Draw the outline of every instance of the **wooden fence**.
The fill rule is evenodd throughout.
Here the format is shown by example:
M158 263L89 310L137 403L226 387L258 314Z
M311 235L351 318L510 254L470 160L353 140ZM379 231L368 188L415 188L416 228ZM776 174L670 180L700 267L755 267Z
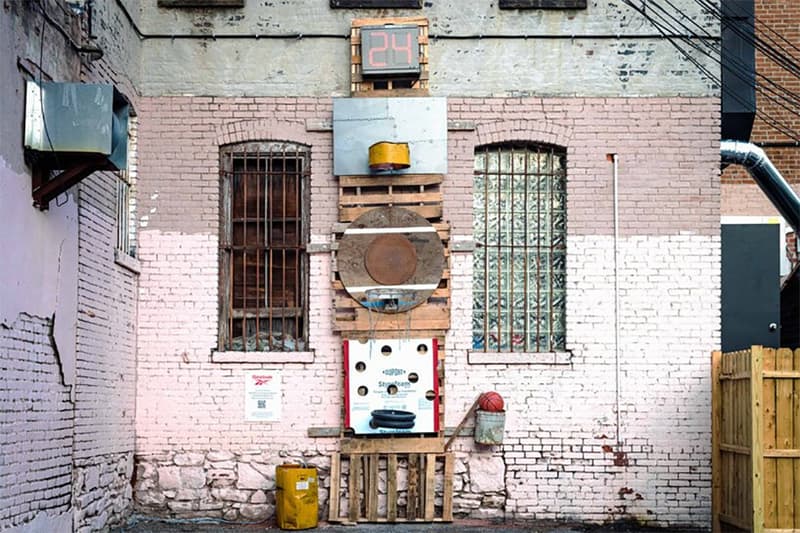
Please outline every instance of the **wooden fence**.
M712 359L712 528L713 533L731 531L747 531L755 533L800 533L800 350L776 349L754 346L750 350L728 353L713 352Z

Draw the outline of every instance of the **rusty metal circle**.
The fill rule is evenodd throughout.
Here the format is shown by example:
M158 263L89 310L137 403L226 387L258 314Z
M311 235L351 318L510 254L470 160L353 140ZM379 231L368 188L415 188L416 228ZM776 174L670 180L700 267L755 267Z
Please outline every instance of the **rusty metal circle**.
M367 247L364 260L365 267L370 276L377 282L386 285L396 285L404 283L415 273L417 265L417 255L414 245L403 234L384 234L374 238Z

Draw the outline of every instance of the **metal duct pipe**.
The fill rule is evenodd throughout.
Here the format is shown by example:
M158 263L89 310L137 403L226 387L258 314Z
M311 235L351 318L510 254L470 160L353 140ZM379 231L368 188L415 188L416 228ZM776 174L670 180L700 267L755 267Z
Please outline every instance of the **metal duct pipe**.
M796 232L800 233L800 198L789 185L761 148L751 143L727 140L721 141L720 148L722 163L743 165L781 215Z

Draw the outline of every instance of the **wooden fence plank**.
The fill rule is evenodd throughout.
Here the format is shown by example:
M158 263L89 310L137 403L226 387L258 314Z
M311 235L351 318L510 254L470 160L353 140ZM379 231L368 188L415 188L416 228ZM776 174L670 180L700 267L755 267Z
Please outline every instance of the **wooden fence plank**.
M776 459L777 511L777 528L781 529L792 528L794 524L794 481L793 460L789 458ZM788 379L774 379L776 391L776 449L791 449L793 438L793 403L792 399L793 389L793 382ZM778 371L791 371L793 367L793 356L791 350L785 348L777 350L776 367Z
M777 524L777 460L772 458L763 458L763 494L764 516L764 528L775 528ZM763 430L762 449L764 453L776 449L776 425L775 380L766 378L763 382ZM772 371L776 370L775 350L764 350L765 354L763 365L764 371Z
M793 442L792 447L795 449L800 449L800 379L795 378L793 380L793 404L792 408L793 414ZM795 496L794 507L794 522L793 527L800 530L800 459L795 458L793 462L794 482L793 491ZM800 371L800 349L796 349L793 354L793 368L795 372Z
M712 533L721 533L721 528L719 518L721 499L721 450L720 452L721 411L720 407L721 399L720 382L719 377L721 369L721 364L722 354L718 350L712 353L711 373L712 393L711 405L712 411Z
M763 533L765 521L763 470L764 463L763 458L763 441L758 437L764 434L763 399L763 386L764 352L770 352L770 349L763 349L759 346L753 346L750 364L751 369L750 394L751 404L750 409L752 425L752 429L750 433L752 445L752 480L751 484L752 504L752 533ZM772 355L774 359L774 350Z

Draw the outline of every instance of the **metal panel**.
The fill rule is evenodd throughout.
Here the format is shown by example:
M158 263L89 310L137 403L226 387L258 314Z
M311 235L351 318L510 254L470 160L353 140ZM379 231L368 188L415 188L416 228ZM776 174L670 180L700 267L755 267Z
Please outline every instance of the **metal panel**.
M777 347L780 341L780 334L777 326L780 319L779 224L722 224L722 328L721 335L722 351L727 352L745 349L753 345Z
M63 164L71 161L65 154L97 154L107 156L117 169L126 168L127 146L127 123L129 111L127 103L112 85L102 84L62 83L49 82L40 84L28 81L27 86L24 147L39 153L39 158L50 158L52 163L62 163L54 168L64 168Z
M447 115L446 98L334 98L334 175L370 175L368 157L369 146L379 141L408 142L410 150L411 165L408 169L392 171L399 174L443 174L447 172Z

